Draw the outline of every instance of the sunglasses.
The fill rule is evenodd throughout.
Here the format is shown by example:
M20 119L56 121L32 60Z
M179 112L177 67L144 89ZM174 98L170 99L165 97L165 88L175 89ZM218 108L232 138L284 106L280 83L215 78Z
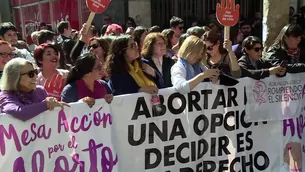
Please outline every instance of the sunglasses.
M214 44L212 45L207 47L208 52L209 51L212 51L214 47L216 44Z
M28 75L29 78L32 78L36 75L38 75L38 70L36 69L29 71L20 75L24 76L22 75Z
M263 47L255 47L257 48L253 48L255 52L263 51Z
M89 51L91 48L95 49L101 46L98 44L91 44L93 45L89 45L88 47Z

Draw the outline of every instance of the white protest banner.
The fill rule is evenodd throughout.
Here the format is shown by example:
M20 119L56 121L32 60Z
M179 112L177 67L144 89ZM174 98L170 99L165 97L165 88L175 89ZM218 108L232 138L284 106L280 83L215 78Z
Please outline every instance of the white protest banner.
M237 172L241 171L254 172L289 172L295 170L302 171L305 161L302 157L304 153L304 117L301 112L291 119L266 121L248 121L249 116L256 114L247 114L245 110L248 98L245 96L247 80L242 80L236 87L225 87L208 83L201 84L188 94L184 95L179 94L172 88L161 90L160 95L162 110L159 114L152 113L152 107L150 102L151 96L145 93L115 97L110 106L103 100L98 100L93 108L89 108L86 104L75 104L63 111L46 112L33 119L26 122L21 122L7 115L1 115L0 126L0 171L26 172L46 172L50 171L61 172L139 172L211 172L224 171Z
M254 80L250 79L242 80L247 88L247 101L246 111L249 115L249 120L253 121L266 120L277 120L288 119L293 117L297 117L300 113L305 103L304 97L305 91L305 73L298 74L288 74L284 77L278 78L280 77L272 76L262 80Z
M27 122L23 122L15 119L7 115L2 115L0 119L0 171L11 172L67 172L104 171L102 172L110 171L117 172L117 168L118 156L112 144L111 136L112 124L112 116L109 112L109 105L103 101L98 101L96 106L90 108L85 104L75 104L70 108L65 108L65 111L49 112L44 113Z

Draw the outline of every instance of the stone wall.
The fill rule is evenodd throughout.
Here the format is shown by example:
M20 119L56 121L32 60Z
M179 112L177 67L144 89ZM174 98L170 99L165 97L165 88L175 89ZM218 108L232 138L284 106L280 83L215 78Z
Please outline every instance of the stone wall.
M263 18L263 37L264 45L265 49L266 49L271 46L279 33L283 27L284 26L289 23L289 16L290 0L281 0L279 4L279 0L264 0L263 13L264 17Z

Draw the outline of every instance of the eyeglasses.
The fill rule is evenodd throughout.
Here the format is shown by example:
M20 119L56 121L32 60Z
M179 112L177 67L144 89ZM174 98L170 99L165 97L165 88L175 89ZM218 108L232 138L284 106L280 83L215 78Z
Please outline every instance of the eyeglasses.
M0 56L4 58L10 57L14 57L16 55L13 53L0 53Z
M88 47L89 51L91 48L95 49L101 46L98 44L91 44L93 45L89 45Z
M134 42L130 44L131 45L123 49L124 50L128 49L129 48L136 49L138 46L137 42Z
M36 75L38 75L38 70L36 69L29 71L20 75L24 76L22 75L28 75L29 78L32 78Z
M208 52L209 51L212 51L214 47L216 44L216 43L212 45L207 47Z
M255 52L263 51L263 47L255 47L257 48L253 48Z

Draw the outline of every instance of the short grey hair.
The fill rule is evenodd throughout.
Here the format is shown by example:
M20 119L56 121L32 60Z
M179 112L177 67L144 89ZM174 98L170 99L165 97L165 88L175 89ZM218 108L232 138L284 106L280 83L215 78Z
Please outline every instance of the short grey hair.
M23 67L27 64L31 64L34 67L33 63L23 58L14 58L7 63L5 64L2 77L1 80L1 90L4 91L18 91L19 89L19 84L21 76L21 71Z

